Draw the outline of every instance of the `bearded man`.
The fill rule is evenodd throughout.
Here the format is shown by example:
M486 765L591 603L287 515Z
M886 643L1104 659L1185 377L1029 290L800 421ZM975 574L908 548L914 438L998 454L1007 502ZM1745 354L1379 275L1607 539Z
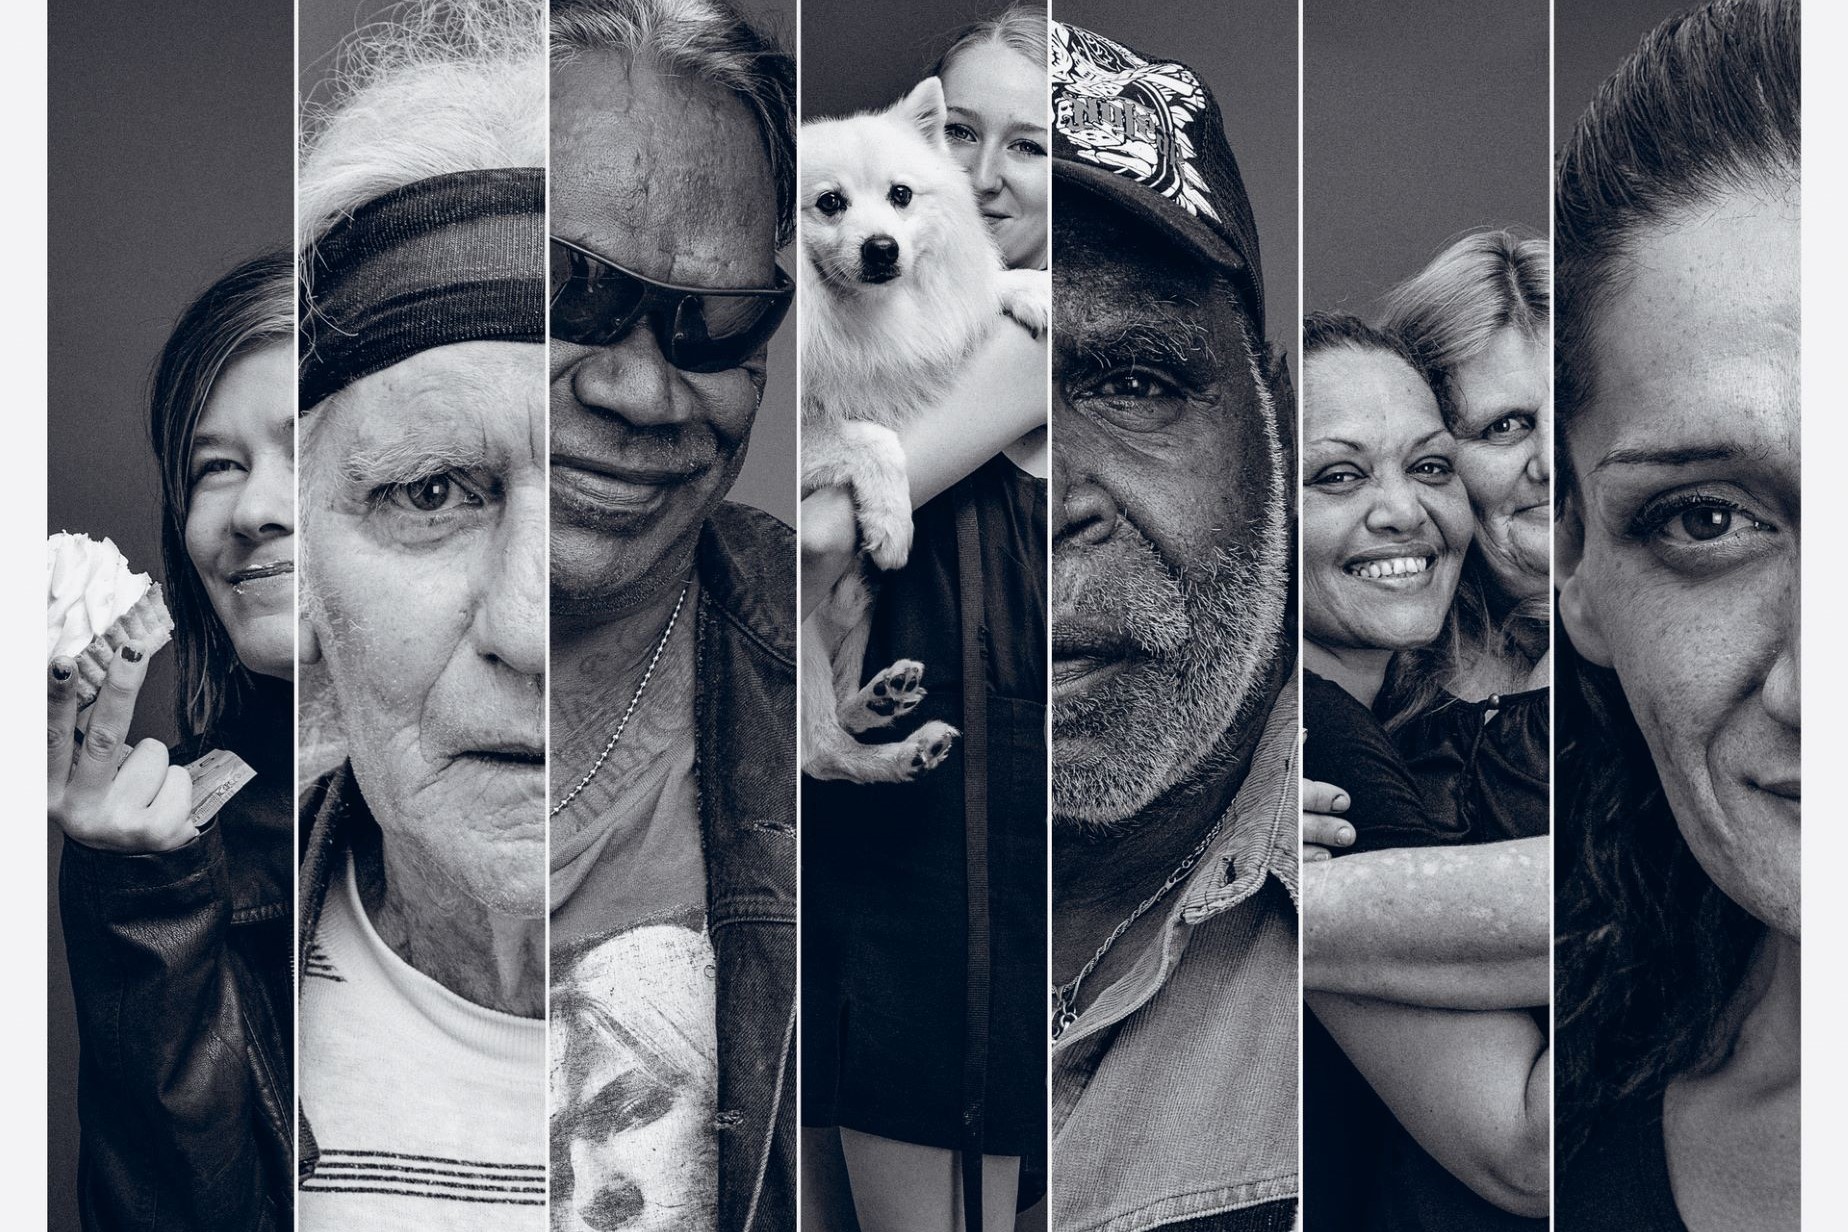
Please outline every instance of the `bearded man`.
M1297 1198L1297 712L1293 570L1294 401L1283 359L1268 346L1256 224L1211 91L1186 65L1158 62L1091 32L1054 21L1053 777L1053 1225L1063 1232L1100 1228L1289 1229Z
M434 0L394 11L344 50L331 96L309 111L297 196L303 243L300 392L303 567L301 660L324 666L349 758L305 793L301 807L299 1220L302 1227L537 1228L545 1226L545 558L544 257L546 106L543 6L532 0Z

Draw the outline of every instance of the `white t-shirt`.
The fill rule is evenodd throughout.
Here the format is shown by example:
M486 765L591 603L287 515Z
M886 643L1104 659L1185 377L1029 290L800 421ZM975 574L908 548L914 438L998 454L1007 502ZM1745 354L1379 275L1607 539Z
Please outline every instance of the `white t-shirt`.
M345 874L330 890L302 976L300 1096L322 1154L315 1175L301 1186L298 1214L301 1229L364 1229L386 1232L501 1230L546 1228L546 1026L544 1020L522 1018L475 1005L409 966L379 938L363 910L349 857Z

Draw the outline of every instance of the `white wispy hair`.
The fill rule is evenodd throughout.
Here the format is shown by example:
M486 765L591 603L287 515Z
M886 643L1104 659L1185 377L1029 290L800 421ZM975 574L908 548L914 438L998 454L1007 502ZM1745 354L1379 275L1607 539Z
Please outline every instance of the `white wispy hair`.
M335 53L333 70L303 104L303 143L298 184L298 239L305 245L354 208L394 188L436 175L479 169L545 166L548 128L545 6L542 0L408 0L346 39Z

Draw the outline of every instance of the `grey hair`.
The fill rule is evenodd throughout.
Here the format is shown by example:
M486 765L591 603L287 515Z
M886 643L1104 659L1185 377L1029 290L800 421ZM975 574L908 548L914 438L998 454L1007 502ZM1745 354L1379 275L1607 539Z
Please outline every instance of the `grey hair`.
M392 189L433 176L469 170L546 166L548 123L543 0L408 0L348 37L335 54L332 71L303 103L303 138L298 185L298 237L304 247L350 210Z
M1050 50L1049 16L1046 5L1022 1L1010 5L996 16L971 23L957 32L928 75L941 77L955 57L969 47L996 42L1043 67L1049 66Z
M757 122L773 179L777 219L776 242L780 249L793 238L796 154L796 73L794 59L769 35L756 29L728 0L553 0L551 7L551 57L556 66L586 52L612 53L717 87L734 95Z

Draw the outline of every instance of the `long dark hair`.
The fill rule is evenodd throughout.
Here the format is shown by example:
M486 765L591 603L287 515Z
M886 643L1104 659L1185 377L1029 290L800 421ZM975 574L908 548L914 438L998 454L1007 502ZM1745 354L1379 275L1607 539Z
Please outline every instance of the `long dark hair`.
M1613 1101L1659 1096L1671 1078L1717 1064L1731 1044L1728 1010L1764 928L1712 883L1683 840L1650 754L1614 673L1579 658L1560 629L1558 664L1560 868L1556 978L1560 1157L1569 1159ZM1579 499L1567 447L1573 424L1595 397L1598 317L1625 276L1626 254L1638 233L1731 189L1796 179L1800 165L1799 5L1795 0L1718 0L1661 24L1602 87L1561 152L1555 189L1558 298L1555 362L1560 514L1570 518Z
M176 719L184 747L214 740L243 713L256 688L253 675L240 661L228 631L215 612L185 545L190 496L190 469L193 435L217 380L229 363L261 347L291 340L294 332L295 270L293 254L284 250L265 254L241 264L214 283L188 306L170 335L154 371L149 396L149 431L160 474L162 497L161 549L167 602L173 617L177 685L175 693Z

